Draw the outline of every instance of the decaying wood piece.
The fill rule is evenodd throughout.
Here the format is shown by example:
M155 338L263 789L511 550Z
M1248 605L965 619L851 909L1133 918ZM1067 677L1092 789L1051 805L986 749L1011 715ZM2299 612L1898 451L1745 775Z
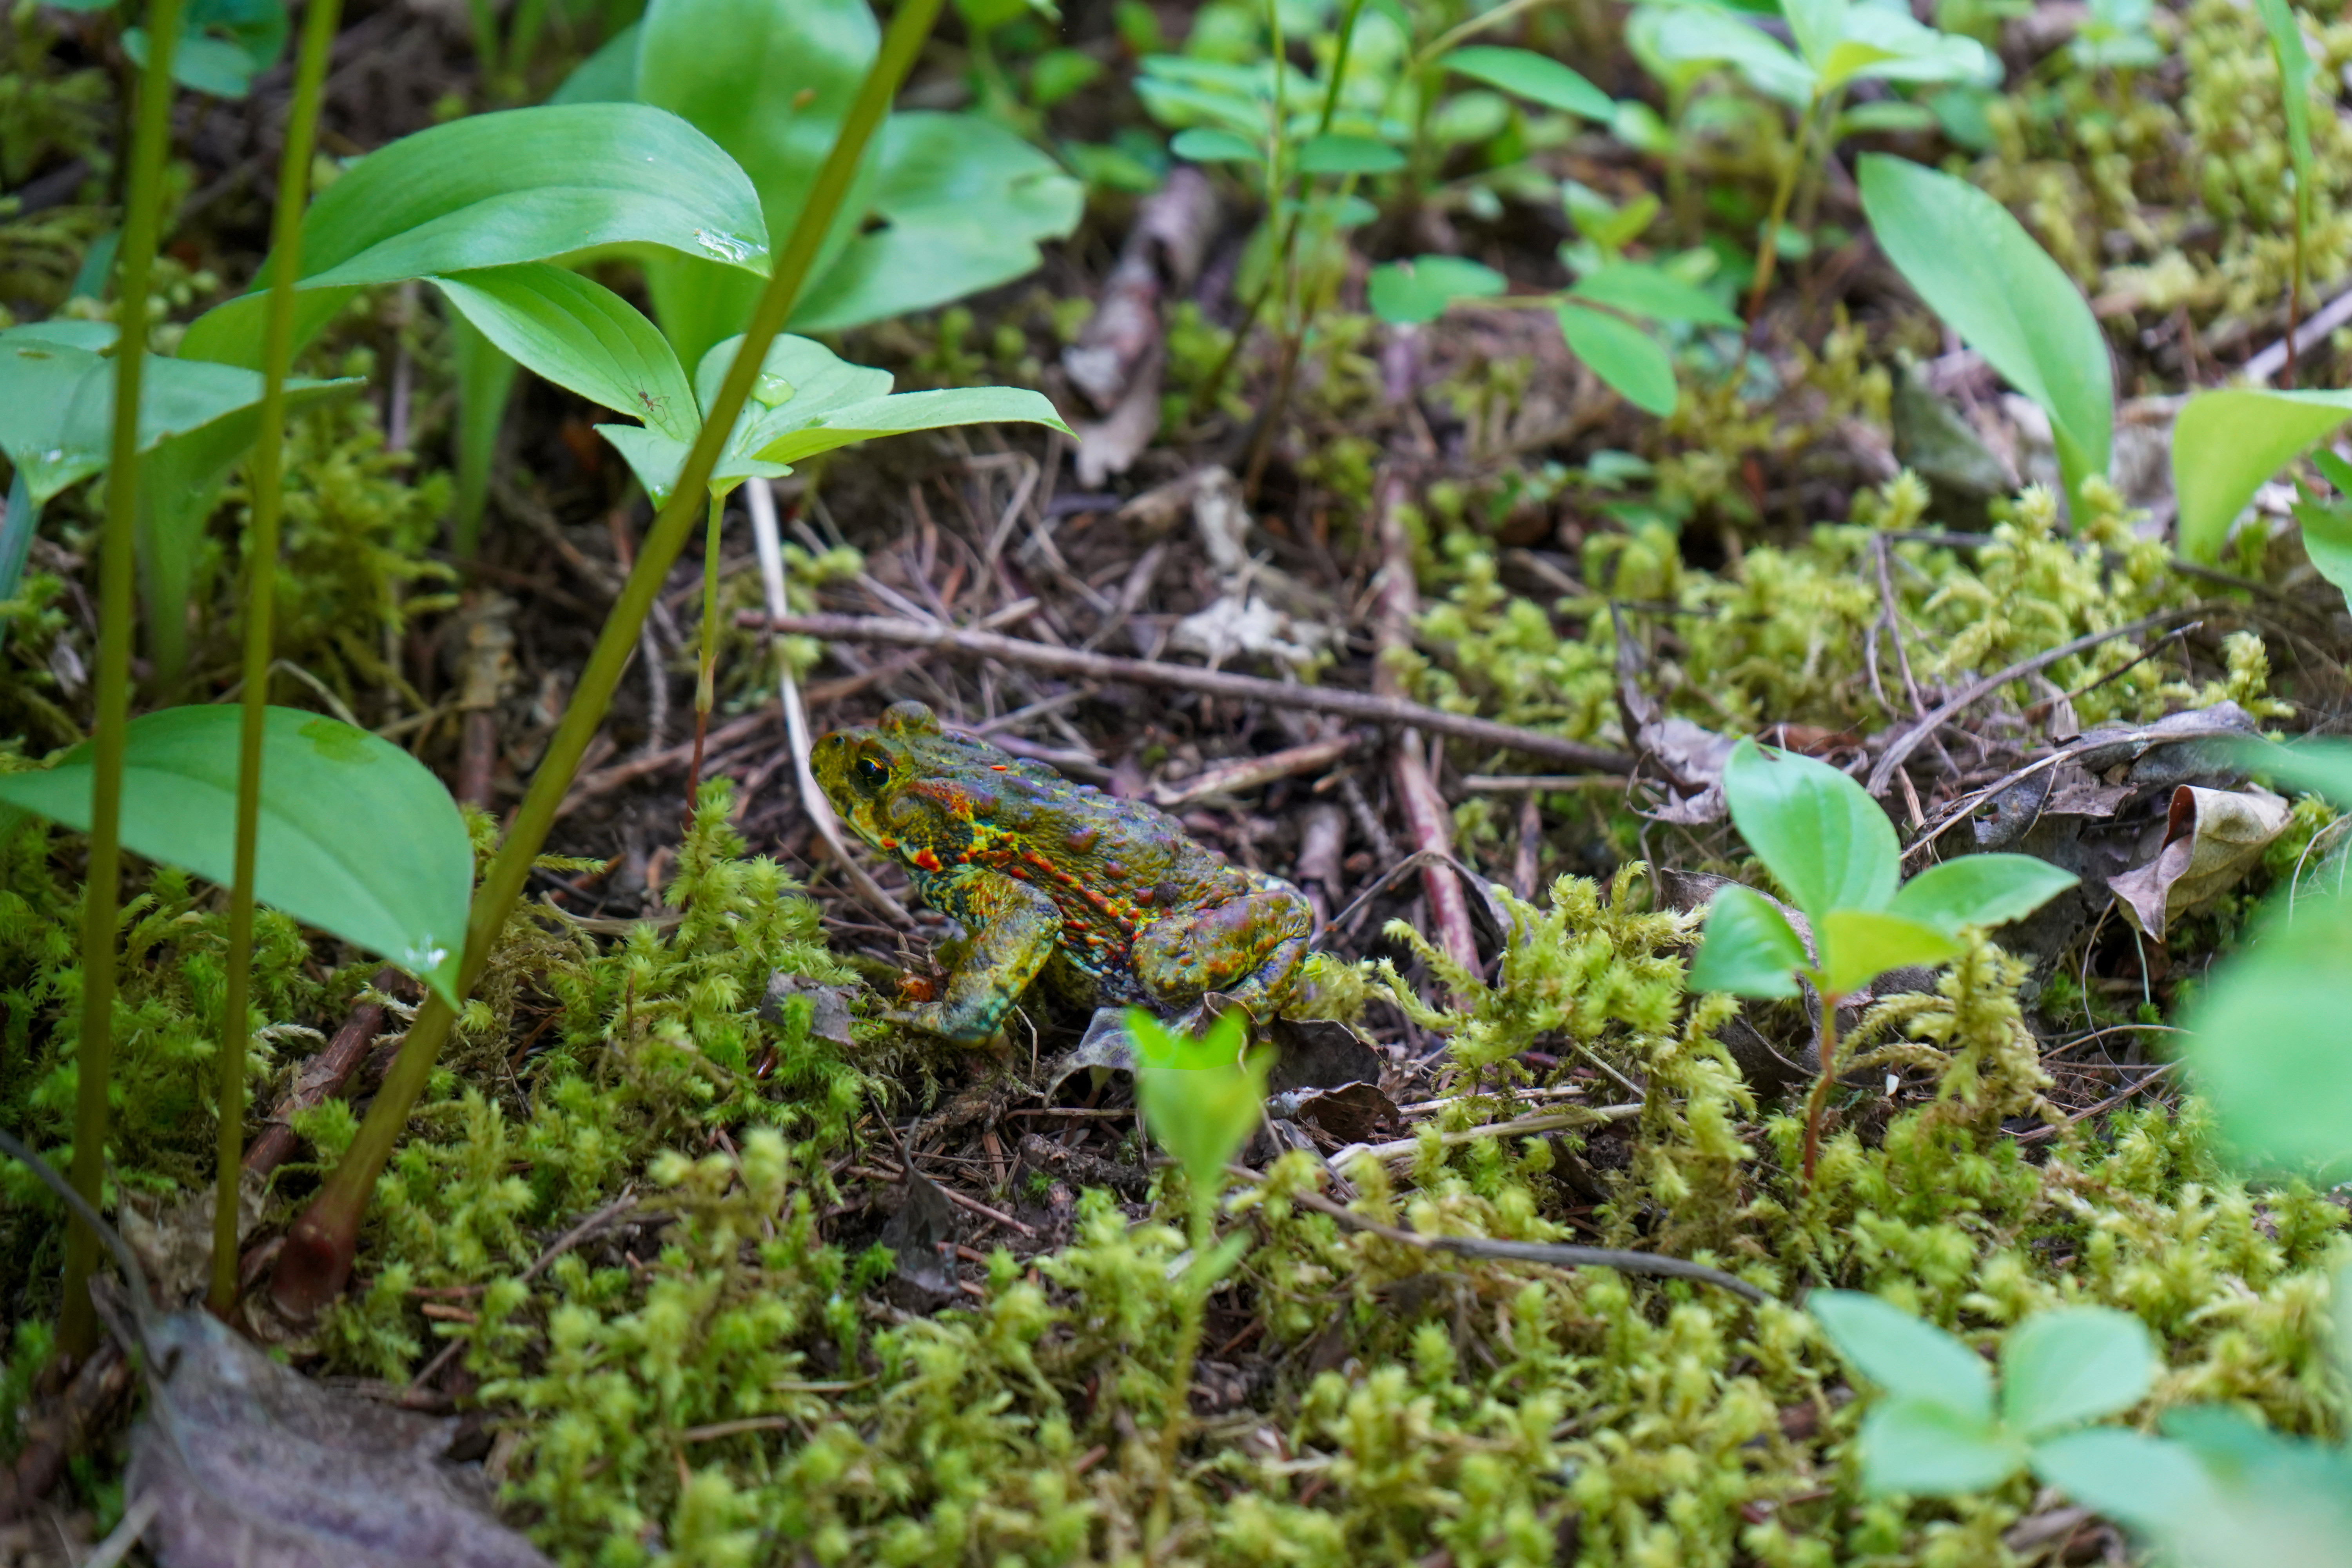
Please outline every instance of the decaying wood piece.
M1392 473L1383 475L1374 498L1382 557L1375 625L1380 651L1374 671L1375 692L1391 700L1404 700L1394 657L1411 647L1412 622L1419 607L1410 540L1397 513L1405 491L1402 479ZM1451 816L1425 761L1420 734L1410 728L1395 734L1389 753L1390 777L1415 852L1452 859ZM1474 976L1482 971L1467 901L1454 868L1433 858L1420 870L1433 935L1440 950Z
M1139 205L1134 227L1090 317L1062 357L1070 382L1105 417L1097 423L1077 422L1076 464L1080 484L1096 488L1109 475L1125 472L1157 433L1166 345L1160 309L1163 296L1187 289L1197 277L1216 225L1217 205L1213 186L1198 169L1182 165L1172 171L1163 187Z
M243 1162L246 1171L267 1176L293 1153L298 1139L290 1121L295 1112L310 1109L341 1093L383 1026L387 1011L379 1001L362 999L325 1047L307 1060L297 1072L291 1088L272 1110L267 1129L249 1145ZM399 971L388 967L378 972L370 983L373 992L386 993L402 980Z

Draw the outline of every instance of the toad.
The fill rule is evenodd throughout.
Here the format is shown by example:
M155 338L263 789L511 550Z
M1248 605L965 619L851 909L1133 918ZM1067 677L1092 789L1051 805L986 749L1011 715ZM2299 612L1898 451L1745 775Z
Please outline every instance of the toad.
M993 1038L1018 999L1040 977L1053 993L1081 1006L1148 1005L1197 1030L1212 993L1268 1020L1288 994L1314 927L1308 902L1297 889L1194 843L1177 821L1143 803L1115 798L973 738L944 731L929 708L911 700L889 707L873 727L832 731L814 745L813 773L839 816L869 845L907 865L921 902L956 921L965 934L940 954L950 971L941 993L891 1016L913 1026L968 1046Z

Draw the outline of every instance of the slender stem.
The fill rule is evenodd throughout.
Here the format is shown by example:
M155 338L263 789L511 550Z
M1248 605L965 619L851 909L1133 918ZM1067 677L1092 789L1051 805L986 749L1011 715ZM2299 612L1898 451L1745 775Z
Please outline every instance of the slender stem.
M249 466L252 501L247 582L240 751L227 961L218 1063L218 1168L209 1307L218 1315L233 1310L238 1290L238 1202L241 1173L258 815L281 514L285 384L292 354L302 220L314 135L328 56L340 19L341 0L309 0L280 168L271 248L276 263L268 304L263 360L264 386L256 446Z
M1418 69L1433 62L1463 39L1489 29L1539 5L1548 0L1505 0L1504 4L1474 16L1440 36L1413 57L1411 68Z
M1817 1162L1821 1126L1826 1113L1828 1100L1838 1079L1837 1055L1839 1044L1836 1014L1843 997L1816 988L1821 999L1821 1019L1818 1034L1820 1074L1808 1098L1801 1164L1802 1178L1809 1187L1812 1182Z
M1203 1266L1214 1243L1214 1194L1204 1199L1197 1191L1192 1195L1190 1231L1192 1263L1180 1283L1178 1341L1171 1368L1169 1401L1163 1412L1158 1488L1147 1527L1148 1542L1155 1545L1166 1533L1183 1436L1190 1423L1189 1391L1203 1329L1207 1296L1214 1285Z
M944 0L903 0L798 217L672 494L645 539L634 568L604 626L524 801L474 900L458 985L462 995L478 981L522 889L588 745L601 725L646 614L684 545L721 449L751 389L770 345L788 319L867 146L929 31ZM289 1235L272 1288L280 1306L294 1312L313 1312L340 1292L348 1276L362 1212L455 1019L451 1005L436 993L422 1009L349 1152Z
M2284 342L2285 357L2281 384L2284 389L2294 389L2297 381L2296 342L2300 328L2300 291L2304 271L2306 203L2305 184L2299 170L2297 175L2293 229L2293 272L2291 278L2288 321Z
M1748 314L1751 327L1760 319L1764 300L1773 276L1782 226L1795 186L1809 156L1820 100L1817 97L1801 117L1798 138L1792 157L1777 181L1759 251L1756 276L1751 293Z
M1365 0L1348 0L1318 126L1318 133L1329 133L1339 100L1355 28Z
M119 254L117 361L110 454L106 486L107 517L100 552L100 642L95 684L92 803L81 938L82 979L72 1185L94 1209L100 1205L109 1110L121 848L119 833L129 700L141 397L152 268L156 247L173 93L170 71L180 31L181 0L154 0L148 16L149 59L139 91L124 224ZM87 1225L76 1224L68 1234L60 1331L61 1350L79 1360L95 1346L98 1324L87 1290L100 1241Z
M718 595L724 494L713 489L709 500L703 584L698 668L692 752L686 781L687 821L691 824L698 790L709 718L715 703L715 666L718 628Z

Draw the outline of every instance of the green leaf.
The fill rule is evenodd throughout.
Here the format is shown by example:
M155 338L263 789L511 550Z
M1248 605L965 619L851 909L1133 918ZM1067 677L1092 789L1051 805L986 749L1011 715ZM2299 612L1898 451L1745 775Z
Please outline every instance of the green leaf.
M1925 301L1998 372L2049 415L2067 495L2078 502L2083 480L2107 468L2112 439L2114 389L2106 342L2086 301L2069 278L1997 200L1966 182L1896 157L1867 153L1859 163L1863 205L1882 249Z
M1852 79L1865 79L1922 83L1972 83L1997 86L2001 77L1999 62L1976 40L1923 26L1906 12L1880 5L1858 4L1848 10L1840 48L1870 51L1877 57L1850 66L1834 53L1823 75L1823 92Z
M2193 393L2177 415L2170 458L2179 507L2178 532L2182 552L2195 561L2217 561L2232 523L2260 487L2288 463L2352 418L2352 391L2279 391L2244 388Z
M1820 90L1825 94L1838 90L1857 79L1873 73L1873 68L1902 58L1897 52L1848 38L1836 45L1822 66L1819 82Z
M2278 68L2289 150L2297 182L2296 199L2305 213L2315 176L2310 131L2310 84L2315 69L2290 0L2255 0L2255 8L2269 37Z
M1007 130L971 115L903 113L891 116L879 133L879 169L869 210L884 226L860 233L824 276L814 280L792 321L796 331L835 331L931 308L1024 276L1040 264L1039 240L1069 235L1084 211L1084 187L1049 157Z
M915 431L986 423L1028 423L1071 434L1048 400L1033 390L1004 387L971 387L900 394L850 405L803 424L790 405L772 412L739 434L740 449L762 461L789 463L864 440Z
M1455 299L1497 297L1507 289L1507 282L1502 274L1477 263L1445 256L1424 256L1407 262L1388 264L1373 268L1368 283L1368 300L1374 315L1391 323L1420 323L1437 319Z
M17 468L11 477L4 513L0 513L0 600L15 598L20 585L32 539L37 529L41 507L32 499L22 468Z
M604 424L593 427L624 457L656 507L666 504L677 483L691 448L691 441L680 441L646 426ZM780 478L791 473L789 464L754 460L740 450L730 450L721 454L711 474L710 489L724 496L747 479L753 477Z
M1839 771L1815 760L1787 752L1767 752L1744 739L1727 760L1722 786L1735 826L1802 911L1818 925L1822 916L1833 910L1877 910L1886 907L1895 896L1899 867L1898 845L1892 824L1859 784Z
M1817 79L1812 68L1759 29L1710 6L1694 5L1643 9L1664 13L1648 36L1654 47L1666 64L1729 63L1757 89L1801 110L1811 108Z
M1840 111L1832 124L1832 143L1842 142L1854 135L1879 133L1922 133L1940 129L1937 116L1924 105L1900 100L1885 100L1856 105Z
M2260 1168L2326 1166L2332 1181L2352 1174L2352 1072L2346 1072L2342 1019L2352 1016L2352 905L2340 898L2315 896L2307 888L2289 918L2275 910L2253 946L2217 968L2204 995L2192 1005L2185 1021L2192 1033L2187 1054L2226 1140L2249 1163Z
M1788 24L1800 57L1818 72L1823 69L1830 55L1845 34L1849 0L1781 0L1780 8Z
M742 171L709 138L674 115L638 104L595 103L472 115L399 140L355 163L314 202L304 218L297 342L308 340L362 286L543 260L615 245L649 245L757 275L767 266L768 235L755 193ZM189 327L180 357L255 366L260 358L264 295L253 292L215 308Z
M450 304L499 349L536 374L606 408L623 413L676 440L690 444L700 424L693 390L667 342L649 321L619 296L576 273L546 263L532 263L433 279Z
M790 232L878 46L879 33L866 0L653 0L641 25L634 81L638 101L678 114L731 156L749 177L771 236ZM689 253L648 258L646 271L655 313L683 363L693 363L711 342L744 328L759 292L759 280ZM882 157L879 145L870 148L816 256L809 279L819 279L852 243L870 206Z
M2027 1462L2025 1447L1986 1418L1970 1416L1946 1405L1915 1398L1895 1398L1870 1411L1859 1435L1864 1489L1874 1494L1900 1493L1948 1496L1986 1489L2004 1482Z
M1805 1298L1805 1309L1820 1322L1834 1346L1854 1368L1892 1394L1943 1407L1970 1421L1990 1421L1992 1411L1992 1377L1982 1358L1958 1338L1874 1296L1855 1291L1816 1289Z
M1407 161L1402 152L1386 142L1366 136L1328 133L1312 137L1298 150L1297 170L1308 175L1382 174L1404 168Z
M452 310L447 314L457 408L454 439L456 449L455 542L460 557L470 559L478 553L479 534L499 437L518 364L475 327L463 312Z
M1734 329L1743 325L1738 316L1715 298L1654 266L1620 260L1581 277L1570 290L1572 296L1613 307L1627 313L1656 320L1675 321Z
M2076 875L2032 857L2011 854L1966 855L1932 868L1904 886L1889 907L1890 911L1948 933L1969 925L1991 927L2021 918L2080 880Z
M1573 298L1561 300L1555 312L1567 347L1607 384L1636 406L1662 417L1672 415L1677 404L1677 392L1672 359L1664 345L1647 331L1616 315L1578 303Z
M463 820L446 789L421 763L397 746L333 719L275 706L267 714L255 896L261 901L412 971L454 1005L472 884L472 852ZM128 728L121 822L122 844L142 855L225 885L233 870L233 831L241 710L232 704L170 708L132 719ZM93 772L90 743L83 743L49 769L0 776L0 800L78 830L88 829Z
M1229 131L1210 127L1192 127L1180 132L1170 142L1170 151L1176 155L1196 163L1235 162L1264 163L1265 153L1259 146Z
M1901 967L1937 964L1958 955L1962 945L1951 936L1934 927L1892 912L1850 909L1832 909L1815 920L1816 941L1820 949L1822 982L1829 992L1841 997L1859 990L1882 973Z
M1690 969L1686 988L1693 993L1724 992L1758 998L1784 998L1800 994L1795 972L1810 967L1804 946L1778 908L1757 891L1736 884L1721 888L1711 902L1702 941Z
M2233 759L2242 765L2261 772L2274 781L2297 791L2322 795L2340 807L2352 807L2352 741L2306 736L2284 745L2265 741L2246 741L2232 748Z
M192 0L183 14L181 36L173 53L171 76L177 84L217 97L239 100L247 94L254 76L275 63L283 52L289 28L287 14L279 0ZM124 53L143 70L147 60L147 35L144 27L125 27L121 38Z
M1202 1039L1175 1035L1142 1008L1128 1014L1129 1031L1137 1049L1136 1090L1151 1136L1183 1167L1196 1197L1220 1190L1224 1168L1261 1122L1270 1051L1241 1058L1244 1032L1242 1017L1235 1010L1224 1013Z
M2152 1336L2138 1318L2111 1308L2087 1305L2056 1308L2033 1314L2009 1333L2001 1352L2001 1414L2006 1426L2030 1439L2131 1408L2147 1395L2161 1365Z
M1527 49L1482 46L1456 49L1440 58L1440 66L1543 106L1605 124L1612 120L1616 107L1610 96L1572 68L1549 57Z
M546 101L552 105L635 101L637 95L637 60L643 22L638 21L623 27L571 72Z
M2213 1482L2190 1449L2180 1444L2131 1430L2108 1427L2068 1433L2033 1445L2029 1460L2037 1478L2068 1495L2075 1503L2147 1534L2165 1535L2193 1521L2212 1517L2220 1503Z

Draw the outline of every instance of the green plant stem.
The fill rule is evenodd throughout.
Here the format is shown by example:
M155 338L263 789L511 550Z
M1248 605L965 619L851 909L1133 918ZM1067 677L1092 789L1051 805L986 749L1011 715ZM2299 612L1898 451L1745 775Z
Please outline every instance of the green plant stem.
M1817 987L1822 1011L1818 1037L1820 1072L1807 1101L1801 1163L1802 1179L1809 1188L1813 1180L1817 1162L1821 1128L1838 1076L1837 1055L1839 1045L1836 1014L1842 997Z
M714 489L709 501L702 591L702 616L692 751L686 781L686 817L690 826L698 792L709 719L715 703L715 666L718 628L718 595L724 495Z
M1214 1195L1203 1198L1198 1191L1192 1194L1190 1237L1192 1262L1182 1281L1177 1345L1171 1366L1171 1390L1161 1426L1159 1485L1147 1528L1147 1545L1165 1537L1182 1441L1190 1421L1189 1394L1192 1375L1204 1328L1206 1299L1215 1281L1206 1278L1204 1264L1214 1243Z
M474 900L458 984L461 995L476 984L515 904L636 642L641 625L688 539L697 507L772 344L799 298L823 238L850 186L864 153L920 50L944 0L904 0L818 174L672 494L649 531L525 798ZM422 1009L352 1146L289 1236L272 1287L282 1309L307 1316L338 1295L348 1277L363 1207L455 1020L449 1005L436 995Z
M2305 235L2306 184L2298 172L2294 215L2292 265L2288 320L2284 342L2285 354L2282 378L2283 389L2293 390L2297 382L2296 341L2300 326L2300 290L2303 279Z
M123 230L119 255L117 363L110 462L106 482L107 516L100 553L100 637L94 690L92 804L81 937L82 978L72 1184L94 1210L100 1206L109 1110L121 848L119 831L129 704L141 392L147 333L147 304L158 233L173 92L171 68L180 29L181 0L155 0L149 16L149 61L140 88ZM100 1242L87 1225L76 1224L68 1233L59 1343L65 1353L79 1359L95 1347L98 1325L87 1289Z
M281 514L285 385L292 355L302 221L315 130L328 58L340 19L341 0L310 0L299 56L294 96L281 158L271 249L278 260L271 284L263 359L264 386L256 446L250 463L251 514L245 598L242 719L226 972L218 1061L218 1144L213 1261L208 1306L226 1316L236 1303L238 1278L238 1204L241 1173L258 816Z
M1418 69L1431 64L1464 39L1496 26L1548 2L1544 0L1505 0L1504 4L1470 18L1438 37L1412 57L1412 68Z
M1795 153L1777 181L1759 247L1756 278L1751 290L1748 315L1751 327L1760 320L1764 300L1773 277L1781 229L1796 186L1809 157L1821 100L1818 95L1801 117Z

